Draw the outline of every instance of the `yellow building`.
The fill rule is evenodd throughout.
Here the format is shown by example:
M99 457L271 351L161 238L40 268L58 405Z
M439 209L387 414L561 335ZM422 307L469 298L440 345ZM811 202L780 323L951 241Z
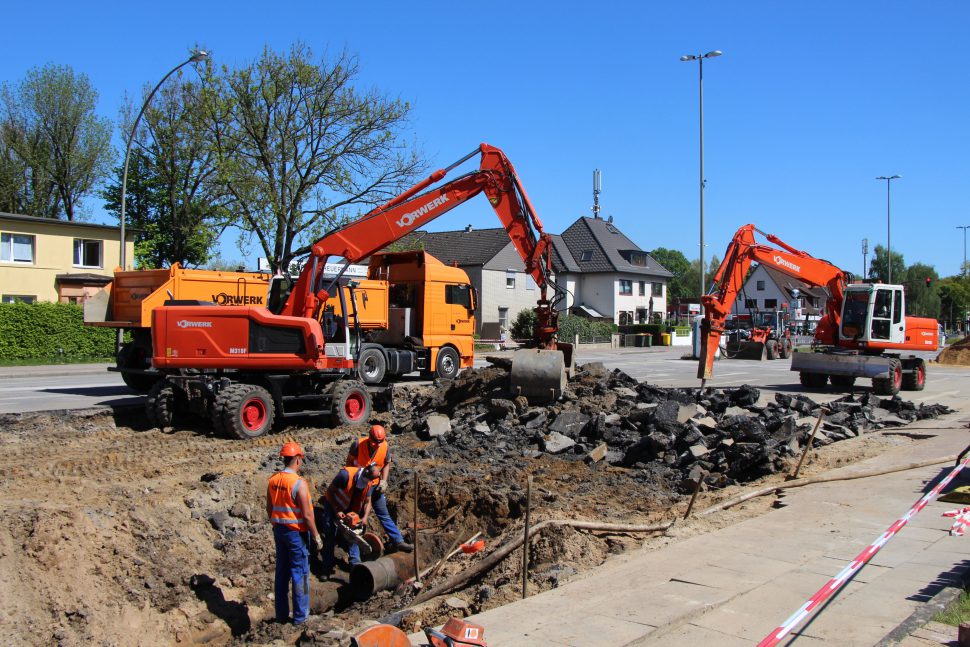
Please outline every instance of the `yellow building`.
M98 224L66 221L0 212L0 300L5 303L20 300L26 302L42 301L79 303L108 283L120 262L119 227ZM134 257L134 231L127 229L126 234L126 264L130 267Z

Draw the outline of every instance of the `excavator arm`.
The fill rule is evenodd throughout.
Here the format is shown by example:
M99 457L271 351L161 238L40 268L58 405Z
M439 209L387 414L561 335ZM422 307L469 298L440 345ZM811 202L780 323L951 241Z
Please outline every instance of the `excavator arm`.
M698 378L705 380L712 376L714 357L725 329L725 323L753 262L758 262L815 287L828 287L832 297L827 302L826 324L820 323L816 337L822 336L821 343L834 344L834 336L838 330L841 307L848 278L844 272L830 263L814 257L783 242L775 236L760 231L752 223L739 228L728 246L722 263L712 278L715 287L707 295L701 296L705 312L701 325L701 345ZM757 242L755 238L756 231L776 247ZM831 339L823 338L832 335Z
M498 216L529 273L541 290L536 310L538 315L535 337L540 349L556 350L557 314L555 305L565 294L550 280L552 244L526 194L511 163L500 149L483 143L478 148L446 168L440 169L392 200L372 210L360 218L326 234L311 247L311 257L278 314L314 318L330 296L324 284L323 269L328 257L342 257L349 263L357 262L377 252L479 194L484 193ZM449 172L480 152L479 170L461 176L435 187ZM550 286L555 290L551 300L546 296Z

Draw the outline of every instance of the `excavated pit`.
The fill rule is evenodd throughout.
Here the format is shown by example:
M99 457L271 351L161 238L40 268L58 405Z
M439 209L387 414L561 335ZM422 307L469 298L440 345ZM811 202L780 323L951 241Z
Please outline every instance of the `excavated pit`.
M312 562L312 617L302 631L268 621L273 612L274 547L264 512L266 479L278 466L277 451L284 440L300 441L307 453L306 474L318 494L335 474L361 429L292 426L273 436L245 442L214 437L204 425L167 433L148 428L137 412L112 415L25 414L0 418L0 614L0 640L5 644L272 644L347 644L347 632L366 619L388 617L409 630L507 603L521 594L521 558L510 558L450 595L402 612L416 595L412 586L377 592L360 602L342 560L335 581L321 581L319 563ZM508 371L498 366L464 372L453 383L397 387L394 410L374 416L390 428L394 466L389 491L389 505L402 530L413 526L414 470L419 474L417 537L421 571L477 531L485 541L485 551L453 556L423 587L464 571L521 531L526 503L525 482L532 476L532 520L568 518L626 523L650 523L681 514L699 479L706 497L729 496L745 483L791 469L810 433L820 406L804 395L763 396L758 389L667 389L637 382L623 373L594 364L581 367L559 401L544 407L508 394ZM945 413L947 408L873 396L866 391L829 403L808 470L850 461L914 439L868 433ZM582 531L566 527L544 533L529 547L531 592L554 588L618 553L645 545L643 536Z

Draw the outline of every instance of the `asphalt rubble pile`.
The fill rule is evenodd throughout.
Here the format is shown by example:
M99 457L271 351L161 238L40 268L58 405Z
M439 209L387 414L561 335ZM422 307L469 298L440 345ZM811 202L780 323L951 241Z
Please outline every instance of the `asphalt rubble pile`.
M645 479L662 482L682 493L690 492L701 478L709 487L726 487L790 468L791 459L802 451L822 410L823 420L812 445L821 446L888 427L903 426L915 420L938 417L953 410L940 404L915 404L897 397L881 398L868 393L850 394L823 405L803 395L775 394L773 400L762 399L759 389L746 385L731 389L663 388L640 382L619 370L608 371L600 362L581 365L558 402L533 407L525 397L512 397L508 390L509 374L505 365L466 370L458 378L417 396L396 411L393 433L416 433L420 439L435 440L419 451L421 457L459 463L470 455L501 463L550 455L566 460L583 460L593 466L604 463L633 469Z

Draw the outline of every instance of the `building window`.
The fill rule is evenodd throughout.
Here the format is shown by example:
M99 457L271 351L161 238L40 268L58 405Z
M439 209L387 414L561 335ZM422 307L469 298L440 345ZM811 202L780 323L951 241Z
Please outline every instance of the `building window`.
M500 330L507 330L509 326L509 309L506 307L498 307L498 315Z
M619 294L622 295L632 296L633 292L632 284L632 280L628 280L621 279L619 282Z
M745 308L748 309L757 309L757 299L745 299Z
M34 236L30 235L6 233L0 234L0 261L18 263L33 263L34 259Z
M525 274L526 285L526 289L532 291L537 290L537 285L534 279L531 274Z
M647 308L637 308L636 313L637 324L644 324L648 323L647 318Z
M646 254L639 252L630 252L630 264L636 266L640 267L644 267L647 265L646 260Z
M581 255L581 261L591 261L593 256L593 250L584 250Z
M777 299L764 299L764 306L766 310L773 310L777 309Z
M638 284L638 292L639 296L645 296L646 294L646 283L643 281L639 281Z
M36 301L36 295L13 295L3 294L2 297L2 303L24 303L31 304Z
M516 272L513 270L508 270L506 273L506 287L510 289L514 289L516 284Z
M102 268L102 241L98 240L82 239L74 239L74 256L73 265L77 267L94 268Z
M758 280L756 283L756 290L760 291L764 291L765 289L765 281L763 280Z
M652 296L657 297L663 297L663 283L652 283Z
M459 285L451 284L445 285L445 300L446 304L461 305L471 310L470 286L466 284Z

